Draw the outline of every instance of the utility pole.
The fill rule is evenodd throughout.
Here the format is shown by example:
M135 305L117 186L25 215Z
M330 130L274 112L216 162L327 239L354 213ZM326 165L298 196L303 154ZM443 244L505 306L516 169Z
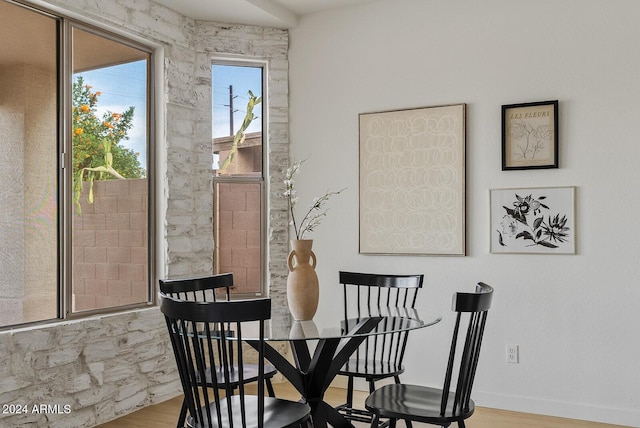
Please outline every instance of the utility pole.
M235 111L233 107L233 99L235 98L233 94L233 85L229 85L229 104L224 106L229 106L229 112L230 118L229 122L230 126L230 131L229 135L232 136L234 135L234 126L233 115Z

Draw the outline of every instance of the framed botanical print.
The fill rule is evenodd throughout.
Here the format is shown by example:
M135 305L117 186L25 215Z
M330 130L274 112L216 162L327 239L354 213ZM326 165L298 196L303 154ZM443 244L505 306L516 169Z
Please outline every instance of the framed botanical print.
M558 100L506 105L502 105L502 170L544 169L553 168L558 168Z
M491 253L571 254L575 254L576 249L575 210L575 187L544 187L542 188L526 188L494 189L490 191Z

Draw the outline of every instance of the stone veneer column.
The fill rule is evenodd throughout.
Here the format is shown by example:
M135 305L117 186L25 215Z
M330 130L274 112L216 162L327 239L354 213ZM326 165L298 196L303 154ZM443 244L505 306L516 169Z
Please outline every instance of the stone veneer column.
M267 284L269 295L272 299L273 311L288 311L286 296L286 277L288 272L286 262L288 255L288 215L286 199L281 196L284 191L284 171L288 164L289 135L288 130L288 32L284 30L236 25L223 25L206 22L197 22L194 42L196 50L196 98L201 116L195 130L197 141L202 141L206 153L202 153L210 176L211 154L211 64L213 58L248 59L266 61L267 88L266 115L268 119L266 145L268 159L265 173L268 196L268 220L267 231L268 237ZM211 188L207 186L207 196L212 194ZM210 196L207 202L211 202Z

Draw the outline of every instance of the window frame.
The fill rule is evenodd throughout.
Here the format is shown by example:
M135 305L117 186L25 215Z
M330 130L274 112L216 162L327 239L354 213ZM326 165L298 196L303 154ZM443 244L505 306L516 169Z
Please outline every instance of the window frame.
M260 176L236 175L217 176L212 169L212 177L213 219L214 223L213 236L214 242L213 265L213 273L226 273L218 271L220 259L217 249L218 238L217 215L219 204L216 189L217 184L227 184L236 183L240 184L255 183L259 184L260 192L260 291L256 293L233 293L231 297L240 299L247 298L263 297L267 296L268 248L267 230L268 206L268 188L265 173L268 167L268 123L266 112L268 112L268 90L267 83L268 61L264 60L247 58L223 58L215 57L211 59L212 93L213 95L213 65L261 68L262 74L261 82L262 86L262 101L260 105L260 115L262 119L261 131L262 135L262 148L261 171ZM213 128L211 135L213 157Z
M154 65L155 53L152 47L115 33L77 20L62 17L63 35L62 33L63 48L60 53L63 65L59 83L63 93L63 106L59 111L63 125L62 152L60 156L64 159L61 166L63 179L61 184L63 191L63 215L60 233L63 237L59 240L67 245L60 254L64 259L61 271L61 314L60 319L73 319L84 318L92 315L119 312L149 307L156 305L156 299L154 282L155 276L155 221L155 199L155 155L154 150L155 134ZM71 119L73 74L73 29L77 29L145 52L149 55L146 70L147 87L146 108L147 140L146 169L148 183L147 194L147 301L138 303L74 312L72 307L73 291L73 245L72 241L74 212L73 205L73 165L71 157L73 152L71 132L73 128Z
M156 236L155 232L156 218L156 178L157 174L156 155L156 75L158 47L145 43L133 35L119 34L108 29L92 25L58 11L54 11L26 2L10 0L0 0L52 19L56 20L56 58L57 62L55 70L56 116L57 175L56 188L57 217L55 225L57 259L56 270L56 317L10 324L0 326L0 331L31 326L52 324L67 320L82 319L97 315L124 312L156 306L155 280L156 258ZM72 240L74 211L73 206L72 118L73 56L73 41L71 35L74 28L139 50L148 54L146 69L146 160L147 196L147 265L146 269L147 281L147 295L146 302L73 312L72 308L73 290L73 244Z

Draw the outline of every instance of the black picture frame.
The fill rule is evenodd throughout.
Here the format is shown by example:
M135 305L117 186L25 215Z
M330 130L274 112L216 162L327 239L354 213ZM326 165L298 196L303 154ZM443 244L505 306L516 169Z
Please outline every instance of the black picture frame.
M558 116L558 100L502 105L502 170L552 169L557 168L559 164Z

